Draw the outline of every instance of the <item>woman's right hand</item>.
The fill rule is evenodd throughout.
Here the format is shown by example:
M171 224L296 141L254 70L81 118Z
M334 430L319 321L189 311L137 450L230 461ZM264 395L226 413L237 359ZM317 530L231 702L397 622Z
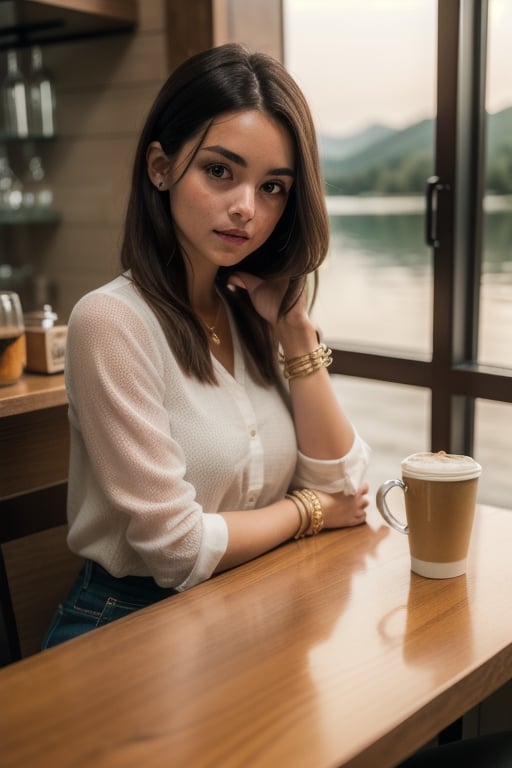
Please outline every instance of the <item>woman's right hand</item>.
M366 482L354 495L347 495L342 492L331 494L316 490L313 490L317 496L322 507L324 518L324 528L327 529L356 526L366 522L366 510L369 504L369 486Z

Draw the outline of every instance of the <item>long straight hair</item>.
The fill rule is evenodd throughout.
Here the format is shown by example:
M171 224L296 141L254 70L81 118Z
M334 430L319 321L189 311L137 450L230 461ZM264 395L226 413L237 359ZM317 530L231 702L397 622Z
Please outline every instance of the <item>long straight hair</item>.
M314 275L328 252L329 228L315 131L309 107L299 87L281 63L266 54L252 53L240 44L226 44L199 53L182 63L164 83L150 110L136 149L121 252L122 268L130 271L134 284L158 317L170 346L184 372L204 382L216 383L206 332L192 308L188 291L184 258L175 234L167 191L159 191L149 179L146 164L146 150L151 142L158 141L171 161L189 139L197 138L196 151L214 119L223 114L239 110L258 110L278 121L286 128L293 142L296 160L296 176L284 211L271 235L264 244L234 267L218 269L217 288L230 307L246 350L261 381L271 384L279 381L276 365L276 344L270 325L259 316L242 292L226 290L226 282L232 271L243 271L264 277L287 276L290 283L280 309L281 314L289 310L304 289L307 275Z

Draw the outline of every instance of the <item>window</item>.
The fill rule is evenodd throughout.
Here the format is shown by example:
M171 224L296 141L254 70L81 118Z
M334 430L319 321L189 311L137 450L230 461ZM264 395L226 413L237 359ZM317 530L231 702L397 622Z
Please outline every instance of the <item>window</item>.
M289 0L285 5L285 54L287 66L307 92L318 132L332 232L330 253L323 269L315 311L318 324L333 342L389 348L408 353L431 354L433 265L431 251L424 242L424 180L433 174L436 52L436 3L432 0L385 3L370 0L329 2L310 0Z
M512 288L512 189L508 186L512 177L512 102L509 46L512 4L506 0L396 0L384 3L373 0L284 0L284 61L307 94L318 129L332 231L331 249L320 276L320 290L315 316L334 350L333 374L343 374L338 387L350 414L382 462L425 448L471 454L484 462L479 501L508 506L508 450L492 437L498 424L507 424L512 398ZM427 177L430 181L429 206L425 194Z
M487 45L487 73L485 129L484 214L482 235L483 247L483 260L480 287L480 313L478 359L482 364L512 368L512 95L510 39L512 34L512 3L508 0L490 0L489 7Z

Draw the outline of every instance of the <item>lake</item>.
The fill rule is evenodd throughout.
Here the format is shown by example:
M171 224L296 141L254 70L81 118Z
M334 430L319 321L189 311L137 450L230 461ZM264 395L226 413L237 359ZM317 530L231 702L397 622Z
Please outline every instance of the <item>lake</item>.
M331 225L331 243L328 257L320 272L319 292L313 315L326 338L348 344L396 349L397 353L427 355L431 354L432 302L432 252L424 243L424 199L420 197L398 198L365 198L329 197L328 203ZM373 448L373 459L369 478L373 491L383 479L398 475L400 459L412 451L429 449L430 394L428 390L336 376L335 381L340 398L361 433ZM512 368L512 197L487 197L485 204L484 256L481 289L479 359L482 363ZM506 506L510 503L510 457L512 453L512 405L479 400L476 409L476 427L475 456L484 469L480 485L480 502Z

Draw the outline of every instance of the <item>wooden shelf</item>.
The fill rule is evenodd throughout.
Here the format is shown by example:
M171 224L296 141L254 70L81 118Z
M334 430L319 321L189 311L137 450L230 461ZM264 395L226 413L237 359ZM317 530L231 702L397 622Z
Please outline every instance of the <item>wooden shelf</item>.
M0 418L46 409L67 404L67 398L64 383L64 374L58 374L40 375L25 373L17 384L0 387Z
M100 36L132 32L137 24L137 0L0 0L0 49L26 47L38 44L42 45Z
M12 225L16 226L29 224L51 224L58 223L61 219L60 214L54 209L50 208L46 209L45 208L35 209L37 208L23 209L8 211L0 211L0 225Z
M7 144L24 144L33 142L38 144L43 143L47 143L55 141L58 137L56 135L48 136L34 134L30 134L26 136L20 136L7 133L0 131L0 143ZM2 0L0 0L0 8L1 6ZM1 29L0 34L1 36Z

